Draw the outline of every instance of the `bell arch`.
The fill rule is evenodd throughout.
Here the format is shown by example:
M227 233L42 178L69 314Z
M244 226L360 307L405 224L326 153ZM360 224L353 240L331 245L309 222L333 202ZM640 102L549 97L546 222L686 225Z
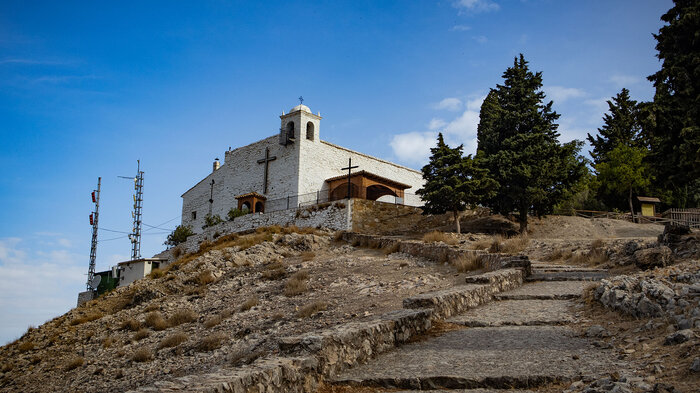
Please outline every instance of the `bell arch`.
M309 140L314 140L315 127L314 126L313 122L309 121L306 125L306 139Z

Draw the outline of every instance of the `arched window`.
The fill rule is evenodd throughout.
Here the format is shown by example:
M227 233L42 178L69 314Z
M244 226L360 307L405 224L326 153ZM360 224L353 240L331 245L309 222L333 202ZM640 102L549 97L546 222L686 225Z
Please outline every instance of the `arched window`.
M249 202L244 202L242 205L241 210L245 213L247 214L251 209L251 207Z
M308 122L306 126L306 139L310 140L314 140L314 125L312 122Z
M295 127L294 122L291 122L287 123L287 138L290 139L294 139L295 137Z
M255 205L255 212L260 213L264 213L264 206L263 202L258 201Z

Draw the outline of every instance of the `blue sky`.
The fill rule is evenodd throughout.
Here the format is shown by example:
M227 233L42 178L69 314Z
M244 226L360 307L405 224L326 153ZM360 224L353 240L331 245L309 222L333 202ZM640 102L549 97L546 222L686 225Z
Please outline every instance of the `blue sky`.
M481 101L521 51L534 71L543 71L545 92L560 115L561 140L581 139L600 126L607 100L626 86L635 100L650 100L654 91L645 77L659 69L652 35L661 27L660 16L673 5L668 0L570 1L538 0L463 0L459 1L191 2L51 2L3 1L0 8L0 188L0 344L16 338L30 325L37 325L71 308L84 284L90 245L90 192L102 175L101 228L129 232L132 184L116 176L135 174L137 158L145 172L144 223L173 229L180 220L181 194L210 171L212 160L227 150L277 133L280 114L297 104L297 97L324 117L320 130L322 139L420 169L439 130L445 132L448 143L464 143L466 152L475 151L475 133ZM130 256L129 241L118 233L101 231L97 266L101 271ZM144 233L142 254L149 257L163 249L164 231L151 229Z

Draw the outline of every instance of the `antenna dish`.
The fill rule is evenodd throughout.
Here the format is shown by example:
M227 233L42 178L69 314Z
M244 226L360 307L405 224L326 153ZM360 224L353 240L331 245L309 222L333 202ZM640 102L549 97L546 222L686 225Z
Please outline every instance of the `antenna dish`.
M96 274L90 282L90 286L94 289L98 289L97 288L101 281L101 276Z

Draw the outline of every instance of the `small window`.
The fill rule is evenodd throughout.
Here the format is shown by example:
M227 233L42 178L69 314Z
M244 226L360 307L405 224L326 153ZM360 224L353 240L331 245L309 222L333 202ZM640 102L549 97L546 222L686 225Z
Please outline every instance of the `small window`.
M191 216L192 220L196 220L197 217L196 212L197 211L193 211L191 214Z
M294 122L289 122L286 127L287 129L287 137L290 141L291 140L295 139L295 127Z
M306 138L309 140L314 140L314 125L312 122L308 122L306 126Z

